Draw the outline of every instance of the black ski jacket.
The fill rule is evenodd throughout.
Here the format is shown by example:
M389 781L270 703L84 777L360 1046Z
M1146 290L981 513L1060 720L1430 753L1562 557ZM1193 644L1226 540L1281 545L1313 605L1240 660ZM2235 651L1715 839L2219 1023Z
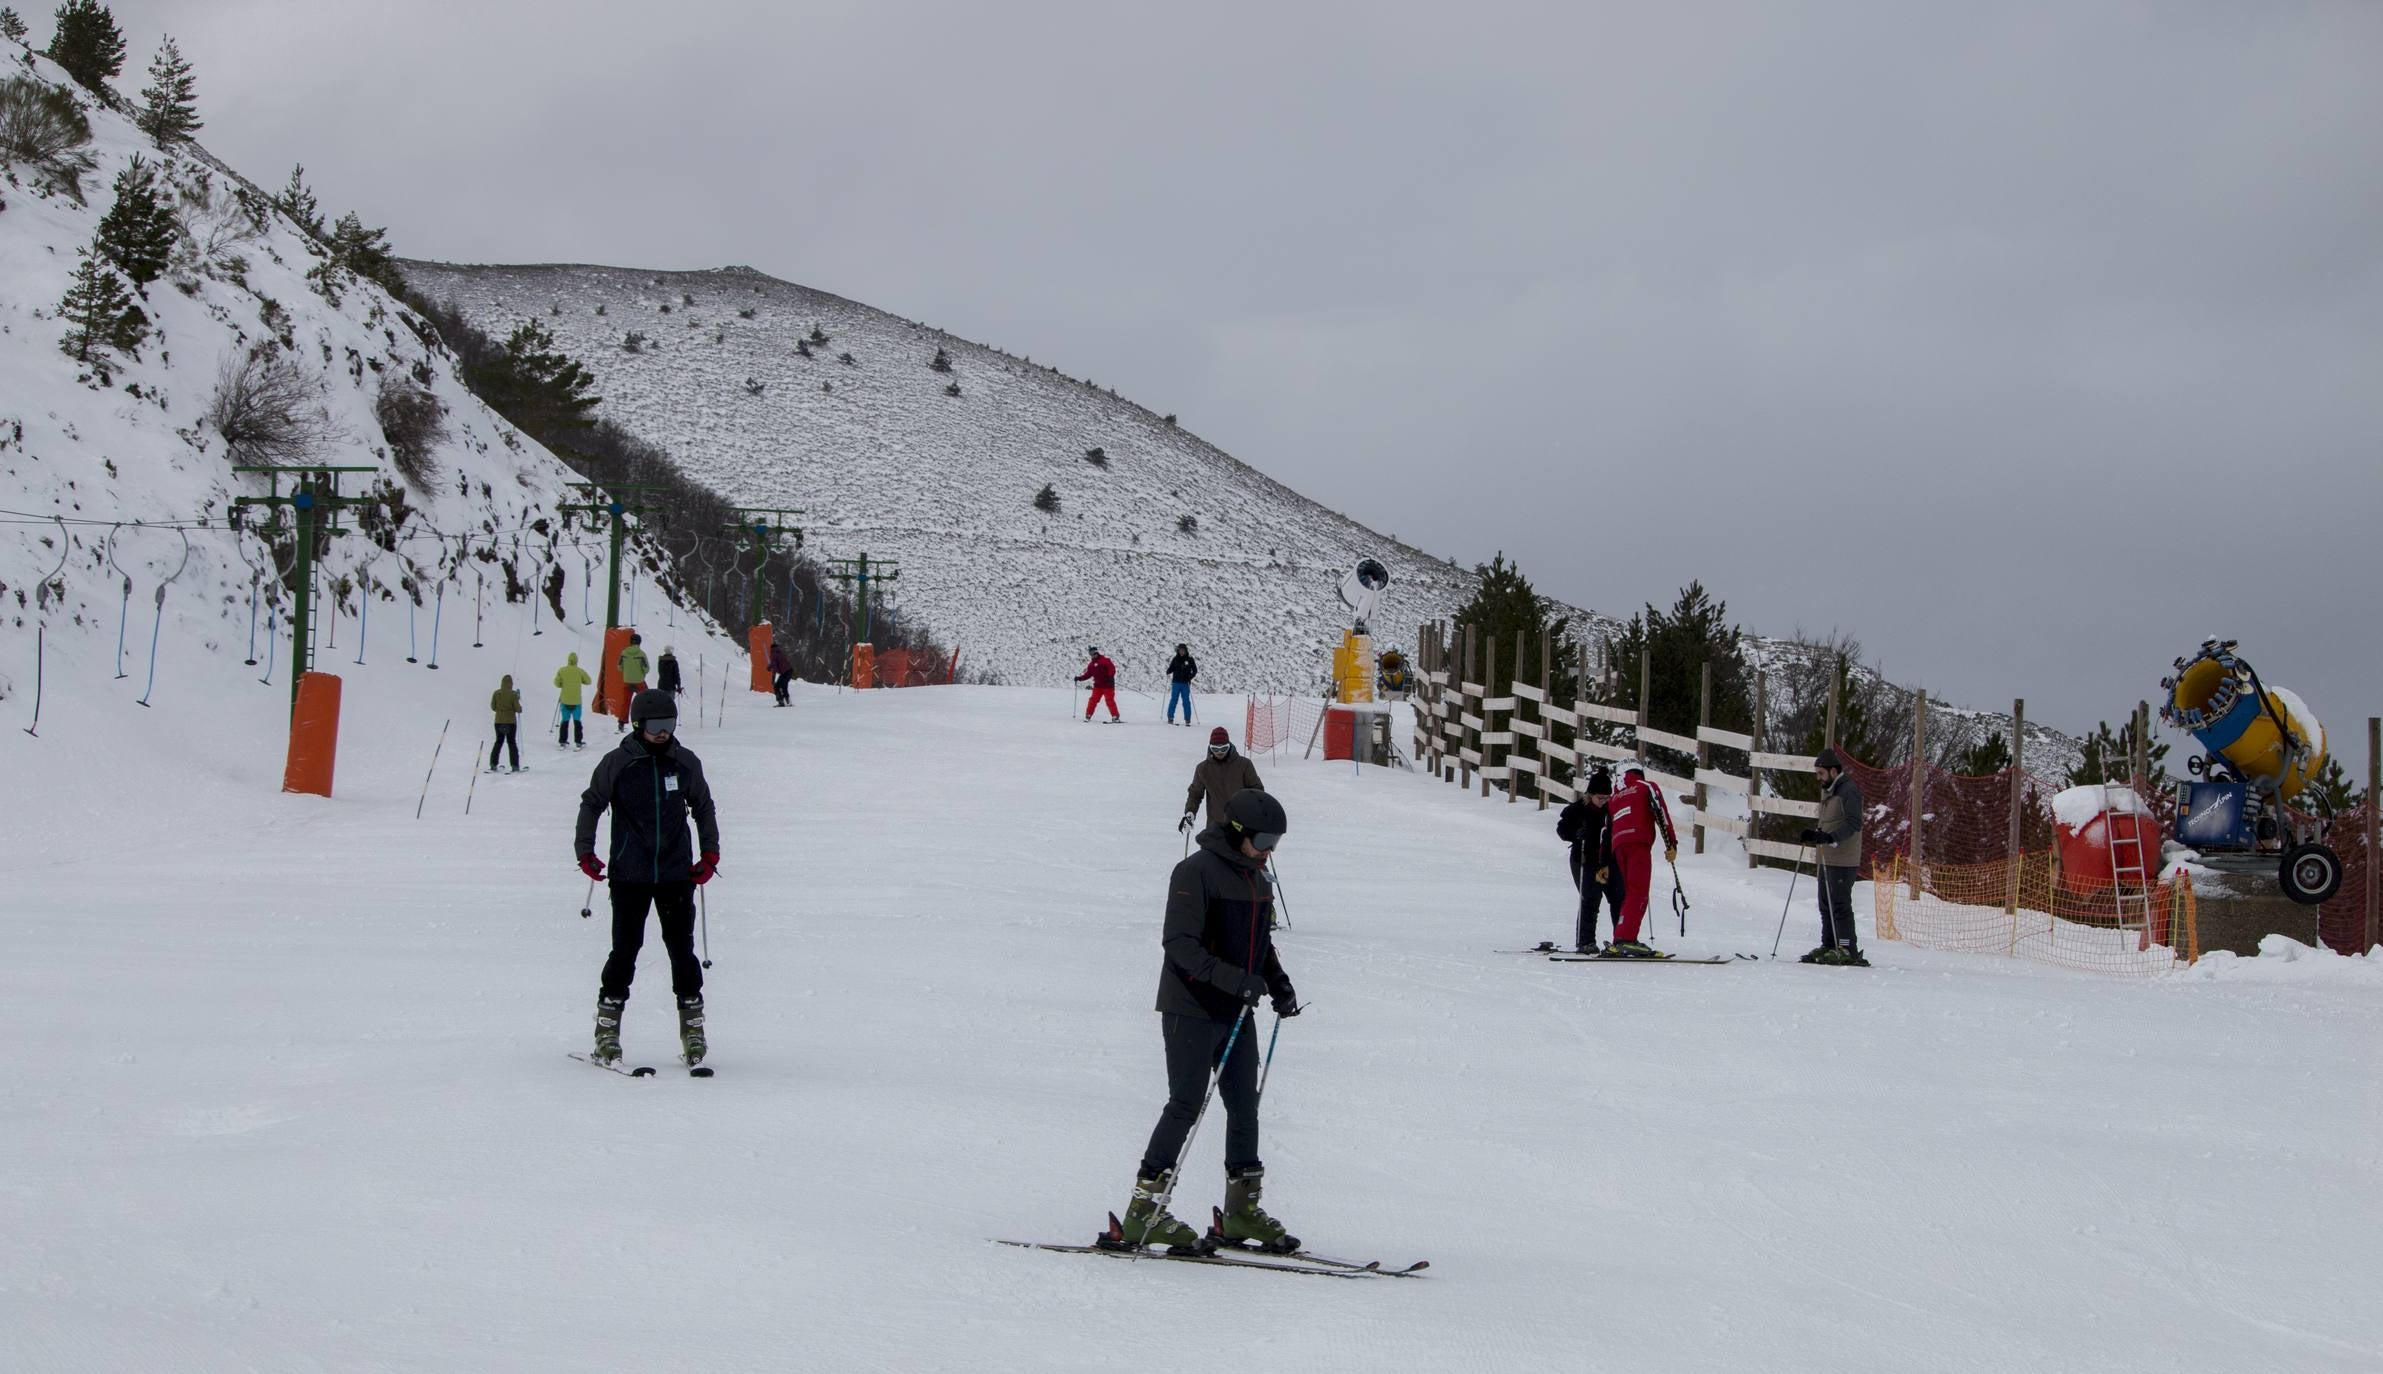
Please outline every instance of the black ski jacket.
M713 799L697 756L676 742L658 755L651 753L634 733L600 760L581 799L574 835L576 856L592 857L598 818L608 809L611 814L610 876L624 882L657 883L687 882L696 853L719 851L719 838ZM687 821L693 816L700 841L700 849L689 849Z
M683 683L678 662L672 654L666 652L658 660L656 689L674 694L683 692Z
M1557 836L1570 844L1570 865L1576 880L1582 871L1585 857L1593 853L1596 861L1591 867L1610 867L1615 861L1612 839L1611 813L1609 808L1594 807L1577 800L1563 807L1557 822Z
M1168 676L1173 682L1188 683L1195 679L1198 671L1196 661L1188 654L1177 654L1172 659L1167 669Z
M1172 870L1163 936L1164 960L1155 1009L1163 1013L1230 1022L1245 1005L1238 993L1247 972L1254 970L1263 977L1272 996L1291 996L1291 986L1274 949L1268 927L1273 888L1260 865L1245 856L1214 826L1200 833L1196 851Z

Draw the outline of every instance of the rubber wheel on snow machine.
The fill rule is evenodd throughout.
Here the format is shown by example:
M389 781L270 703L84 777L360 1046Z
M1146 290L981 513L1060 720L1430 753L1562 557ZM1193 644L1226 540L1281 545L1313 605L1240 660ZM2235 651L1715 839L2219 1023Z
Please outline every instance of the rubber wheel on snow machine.
M2309 906L2319 905L2335 896L2342 884L2342 863L2335 852L2323 844L2305 843L2287 849L2279 866L2278 880L2284 895L2296 903Z

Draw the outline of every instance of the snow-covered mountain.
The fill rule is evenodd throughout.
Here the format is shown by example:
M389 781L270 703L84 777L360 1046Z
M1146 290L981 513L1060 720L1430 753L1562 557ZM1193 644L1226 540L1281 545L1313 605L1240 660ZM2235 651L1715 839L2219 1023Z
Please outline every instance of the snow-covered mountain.
M1394 579L1376 630L1378 646L1409 645L1420 622L1450 614L1473 594L1478 575L1374 532L1273 480L1165 417L1084 380L876 309L740 267L694 272L653 272L594 266L468 266L404 262L408 283L498 338L533 317L598 375L605 417L672 452L684 471L742 505L802 507L813 556L899 559L898 602L972 663L1014 683L1061 681L1079 669L1086 644L1101 644L1136 686L1156 683L1174 642L1190 642L1203 664L1203 685L1223 689L1312 689L1349 618L1334 589L1361 557L1382 560ZM1034 504L1046 484L1059 498L1056 512Z

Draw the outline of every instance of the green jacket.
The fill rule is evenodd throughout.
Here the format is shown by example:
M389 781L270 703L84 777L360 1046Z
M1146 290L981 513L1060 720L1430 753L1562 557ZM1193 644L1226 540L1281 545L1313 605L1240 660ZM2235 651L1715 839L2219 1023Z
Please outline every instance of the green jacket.
M618 666L623 684L642 684L649 673L649 660L641 646L633 643L625 647L620 653Z
M515 725L522 709L521 699L509 674L502 678L500 687L492 694L491 703L495 725Z
M592 676L578 664L578 656L575 652L568 655L566 665L558 670L554 678L554 685L558 690L560 703L565 706L577 707L583 705L583 689L592 684Z

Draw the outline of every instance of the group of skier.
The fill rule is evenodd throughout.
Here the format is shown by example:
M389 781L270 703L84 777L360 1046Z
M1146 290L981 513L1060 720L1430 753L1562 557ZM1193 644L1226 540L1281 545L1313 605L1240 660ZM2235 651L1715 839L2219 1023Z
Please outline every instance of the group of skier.
M1087 648L1087 666L1073 681L1092 684L1084 710L1084 720L1089 723L1100 705L1106 704L1109 711L1108 723L1122 723L1116 696L1116 664L1095 645ZM1182 714L1181 724L1190 727L1196 723L1190 685L1198 675L1198 666L1186 643L1178 643L1166 670L1170 685L1166 708L1167 724L1176 724L1178 709Z

